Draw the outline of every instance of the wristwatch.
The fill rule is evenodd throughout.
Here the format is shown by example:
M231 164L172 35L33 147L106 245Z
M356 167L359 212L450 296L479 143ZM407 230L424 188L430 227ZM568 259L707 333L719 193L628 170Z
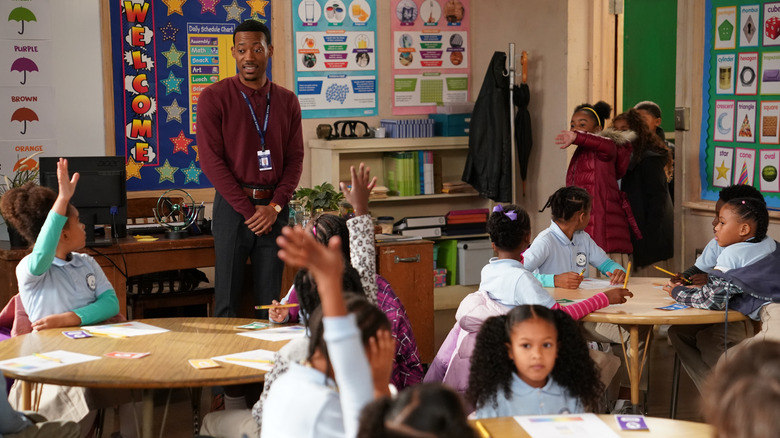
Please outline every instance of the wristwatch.
M277 214L281 212L282 208L281 206L273 202L270 202L269 205L275 210Z

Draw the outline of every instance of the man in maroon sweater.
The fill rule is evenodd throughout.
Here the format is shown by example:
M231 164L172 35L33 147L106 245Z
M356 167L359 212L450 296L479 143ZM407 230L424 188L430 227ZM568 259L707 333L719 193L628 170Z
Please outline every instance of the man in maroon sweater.
M242 288L244 267L250 257L253 271L255 305L268 304L279 297L283 264L277 256L276 238L287 221L287 204L298 184L302 169L303 149L300 106L294 93L271 82L266 75L267 60L273 55L270 31L263 23L249 19L236 27L233 38L232 54L236 61L238 74L207 87L200 95L197 110L197 137L202 169L216 189L214 204L212 231L214 236L216 259L215 265L216 317L236 317ZM256 317L265 317L257 312Z

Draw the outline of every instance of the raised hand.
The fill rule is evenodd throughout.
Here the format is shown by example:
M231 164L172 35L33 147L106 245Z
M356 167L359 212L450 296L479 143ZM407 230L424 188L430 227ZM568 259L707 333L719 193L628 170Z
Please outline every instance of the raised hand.
M368 199L371 191L375 186L377 181L376 177L370 178L370 168L361 162L357 171L354 166L350 166L351 180L351 189L343 182L339 183L346 200L353 206L356 216L368 214Z
M561 149L564 149L573 144L576 139L576 133L572 131L564 130L555 137L555 143L560 146Z

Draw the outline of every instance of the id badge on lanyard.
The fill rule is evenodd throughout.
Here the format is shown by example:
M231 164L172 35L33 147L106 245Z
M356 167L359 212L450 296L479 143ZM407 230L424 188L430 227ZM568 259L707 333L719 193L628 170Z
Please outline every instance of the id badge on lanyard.
M266 135L270 111L270 90L267 95L265 116L262 129L261 129L251 102L243 91L240 92L248 106L255 126L261 141L261 150L257 151L258 167L260 171L265 171L272 170L272 163L270 151L265 149L265 133Z

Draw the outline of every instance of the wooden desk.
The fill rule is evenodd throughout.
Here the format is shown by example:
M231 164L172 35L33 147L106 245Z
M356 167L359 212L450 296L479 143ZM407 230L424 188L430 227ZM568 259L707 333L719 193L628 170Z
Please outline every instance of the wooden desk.
M685 421L651 417L644 417L650 432L626 431L621 431L613 415L599 415L597 416L621 437L636 438L649 438L653 437L674 438L711 438L714 434L715 429L708 424ZM479 420L493 438L511 437L516 438L530 438L529 434L517 423L513 417L501 417Z
M174 240L161 238L153 242L139 242L131 237L120 239L120 243L107 247L92 249L86 248L80 251L92 256L103 269L116 292L122 314L126 316L126 278L122 272L129 276L139 275L168 270L214 266L215 256L212 236L203 235ZM15 273L16 264L31 251L27 249L10 249L9 242L0 242L0 300L1 306L8 302L18 291L18 285Z
M642 363L640 364L638 331L639 325L654 325L659 324L680 325L721 323L725 321L738 321L748 319L742 314L735 311L729 311L727 316L723 311L714 311L691 308L671 311L656 309L674 303L666 292L655 285L666 284L668 278L634 277L629 280L628 289L635 295L624 304L609 306L585 316L582 321L620 324L629 326L630 337L629 346L629 361L626 365L628 369L631 386L631 400L636 413L639 401L639 386ZM549 290L554 298L583 299L607 289L595 290L553 288ZM645 346L645 351L649 351L649 339Z
M28 374L3 371L6 376L28 382L97 388L143 388L143 437L152 437L153 390L161 388L197 387L244 384L263 381L265 372L244 366L222 363L220 368L197 370L188 363L188 359L200 359L258 349L277 351L288 342L271 342L238 335L235 326L250 323L252 319L228 318L163 318L138 321L171 330L165 333L117 339L105 337L71 340L61 334L66 328L41 331L15 337L0 343L0 360L55 350L62 350L98 356L102 359ZM102 356L113 351L150 352L150 356L131 360L107 358Z

